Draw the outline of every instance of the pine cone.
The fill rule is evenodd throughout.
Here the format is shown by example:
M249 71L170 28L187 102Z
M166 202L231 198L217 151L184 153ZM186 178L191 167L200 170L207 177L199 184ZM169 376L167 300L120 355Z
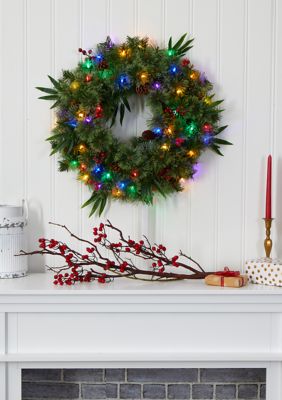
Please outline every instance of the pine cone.
M149 130L145 130L144 132L143 130L142 137L145 140L151 140L155 138L155 135L153 131Z
M148 94L149 90L149 85L147 84L143 85L136 86L136 93L139 95L143 95Z
M108 65L109 66L107 62L107 61L104 60L102 61L98 64L98 69L101 70L108 69Z

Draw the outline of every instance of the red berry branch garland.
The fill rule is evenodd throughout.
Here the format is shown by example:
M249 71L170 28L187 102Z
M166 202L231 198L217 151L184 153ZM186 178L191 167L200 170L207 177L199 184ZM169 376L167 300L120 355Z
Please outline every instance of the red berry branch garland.
M21 251L19 255L47 254L61 257L64 261L64 265L57 267L48 267L54 274L54 285L72 285L78 282L86 282L97 281L100 283L105 283L121 277L140 280L151 281L169 281L189 279L201 279L210 273L205 272L198 262L186 255L181 251L176 255L169 257L165 246L161 244L151 244L148 238L144 235L142 240L136 241L130 238L126 238L121 230L113 225L108 219L106 224L101 223L98 227L93 227L93 241L86 240L77 236L73 233L64 225L53 223L50 224L63 228L74 238L85 245L85 251L81 253L71 248L66 244L54 239L39 238L39 249L31 252ZM109 231L116 233L117 241L110 240L108 236ZM143 261L144 265L141 267L135 264L138 259Z

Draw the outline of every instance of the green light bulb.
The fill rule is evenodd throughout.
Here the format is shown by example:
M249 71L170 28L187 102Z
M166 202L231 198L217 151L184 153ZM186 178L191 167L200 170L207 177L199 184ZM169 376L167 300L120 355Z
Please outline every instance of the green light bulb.
M193 121L187 125L185 129L186 132L189 136L194 134L196 133L198 129L197 124Z
M173 56L175 55L175 51L172 49L168 49L167 52L168 56L172 57Z
M90 59L86 59L82 65L83 69L89 70L90 69L94 66L93 65Z
M76 160L72 160L72 162L71 160L69 164L71 168L76 168L79 164L80 163Z
M128 194L133 196L134 195L135 195L137 190L135 185L133 184L132 184L128 186Z
M113 74L112 70L105 69L105 70L99 72L99 76L103 79L107 79L111 77Z
M105 171L102 175L101 180L105 182L112 180L112 173L109 171Z

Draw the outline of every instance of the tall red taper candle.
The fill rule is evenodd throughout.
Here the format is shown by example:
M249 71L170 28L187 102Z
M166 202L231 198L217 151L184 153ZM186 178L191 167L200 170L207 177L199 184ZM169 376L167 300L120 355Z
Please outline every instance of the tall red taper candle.
M272 217L271 205L272 205L271 199L272 181L272 157L270 154L268 157L267 170L267 174L266 193L266 201L265 218L267 219L271 219Z

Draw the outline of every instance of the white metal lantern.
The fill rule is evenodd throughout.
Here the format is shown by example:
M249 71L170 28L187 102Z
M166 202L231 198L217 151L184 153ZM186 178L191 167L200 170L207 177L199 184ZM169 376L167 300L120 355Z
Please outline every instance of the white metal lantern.
M13 278L25 276L28 270L27 257L15 257L15 254L19 254L19 251L26 248L26 238L25 229L27 222L28 215L27 214L27 206L25 201L23 200L21 206L5 205L0 205L0 278Z

